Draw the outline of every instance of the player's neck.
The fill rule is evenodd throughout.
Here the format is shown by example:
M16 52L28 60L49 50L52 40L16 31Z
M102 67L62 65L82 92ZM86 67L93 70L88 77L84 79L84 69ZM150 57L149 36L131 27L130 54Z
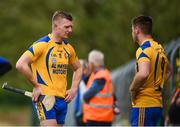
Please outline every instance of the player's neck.
M59 43L57 42L61 43L62 42L62 38L59 36L58 36L52 32L52 39L55 41L53 42Z
M138 41L139 45L142 45L145 41L146 40L151 39L153 37L150 35L141 35L138 40L140 41Z

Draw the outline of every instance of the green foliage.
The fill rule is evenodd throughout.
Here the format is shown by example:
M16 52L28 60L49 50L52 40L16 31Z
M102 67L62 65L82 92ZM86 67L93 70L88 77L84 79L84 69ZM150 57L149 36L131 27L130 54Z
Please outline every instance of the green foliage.
M10 105L12 107L18 107L20 105L24 105L31 104L31 98L25 96L15 93L14 93L0 89L0 93L3 95L0 96L0 100L3 102L1 102L1 106L6 107L8 105Z
M87 58L88 52L93 49L98 49L103 51L105 55L105 61L108 68L111 69L125 63L135 57L135 53L136 47L133 43L131 37L131 19L135 16L143 14L151 15L154 21L154 35L155 39L163 44L166 43L180 35L180 27L179 23L180 19L179 0L133 0L84 0L39 0L35 1L29 0L1 0L0 5L1 10L0 13L0 22L1 33L0 40L1 44L0 49L0 55L6 57L13 65L13 70L1 78L0 83L7 81L22 88L30 89L32 88L25 84L28 84L24 77L17 72L15 68L16 62L22 53L35 41L39 38L51 32L51 16L55 10L64 10L72 13L74 17L74 33L70 39L80 59L81 58Z

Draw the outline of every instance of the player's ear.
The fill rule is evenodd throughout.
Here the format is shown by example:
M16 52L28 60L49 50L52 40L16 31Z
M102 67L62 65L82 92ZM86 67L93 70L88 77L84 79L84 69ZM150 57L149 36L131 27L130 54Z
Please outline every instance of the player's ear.
M57 28L57 23L54 21L52 24L52 28L54 29Z
M54 28L57 28L58 25L56 24L54 24Z
M136 35L139 34L139 27L135 26L137 27L134 27L134 32Z

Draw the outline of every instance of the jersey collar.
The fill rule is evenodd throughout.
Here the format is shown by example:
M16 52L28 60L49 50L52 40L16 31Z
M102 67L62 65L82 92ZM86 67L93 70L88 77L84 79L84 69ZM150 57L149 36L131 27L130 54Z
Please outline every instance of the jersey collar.
M153 38L148 38L144 40L143 43L149 41L153 41Z
M55 42L52 38L52 33L49 33L48 36L54 43L59 45L62 44L63 44L64 41L62 40L60 44L59 42Z

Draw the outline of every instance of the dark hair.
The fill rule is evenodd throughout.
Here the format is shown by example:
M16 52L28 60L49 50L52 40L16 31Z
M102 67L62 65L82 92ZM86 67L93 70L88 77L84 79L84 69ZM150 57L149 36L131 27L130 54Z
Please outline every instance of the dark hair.
M59 18L63 18L67 19L71 21L73 20L72 15L64 11L57 11L53 14L52 21L52 22L59 19Z
M133 17L132 24L134 27L138 26L142 31L144 34L152 34L152 18L148 16L140 15L142 16L139 16L134 18Z

